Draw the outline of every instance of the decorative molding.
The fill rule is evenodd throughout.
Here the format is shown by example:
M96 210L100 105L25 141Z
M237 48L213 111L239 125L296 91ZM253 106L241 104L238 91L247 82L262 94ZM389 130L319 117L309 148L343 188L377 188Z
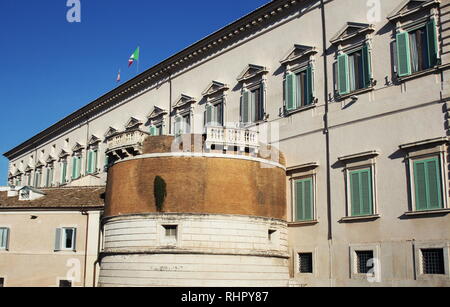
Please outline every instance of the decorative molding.
M128 130L136 128L139 128L143 123L142 121L134 117L131 117L127 122L125 125L125 129Z
M183 94L181 94L179 99L177 101L173 107L173 109L179 109L191 104L195 103L196 101L197 100L193 97Z
M312 163L307 163L300 165L286 168L286 172L289 173L295 172L302 171L309 169L315 169L319 167L319 163L315 162L310 162Z
M250 64L246 66L246 67L241 73L238 77L237 80L239 82L243 82L255 77L259 75L268 73L268 69L267 71L266 67L252 64Z
M440 0L406 0L400 4L392 13L388 15L387 19L392 22L422 10L428 7L436 5L440 3Z
M56 161L56 158L51 155L49 155L46 160L45 159L46 164L50 164Z
M64 150L61 150L60 154L58 156L60 159L64 158L70 155L69 153Z
M330 40L331 44L336 45L355 37L361 35L365 34L369 34L375 31L375 29L374 25L370 24L359 23L353 22L347 22L341 30Z
M380 155L380 152L379 152L375 150L371 150L373 151L369 151L340 157L337 159L341 162L344 162L357 159L369 159Z
M157 118L161 116L167 115L168 113L168 111L160 107L156 106L155 105L153 111L146 117L150 120Z
M207 97L214 95L214 94L224 92L228 90L229 88L229 86L223 83L216 81L212 81L207 88L203 91L202 96Z
M401 145L398 147L402 150L408 151L409 150L414 150L420 147L427 146L436 146L445 144L449 142L449 137L440 137L438 138L430 139Z
M305 56L310 56L315 54L318 52L316 48L315 47L302 45L295 44L293 48L290 49L290 50L284 57L280 62L283 65L287 65L295 61L307 57Z
M104 135L105 139L106 138L110 137L118 132L118 130L112 127L109 127L107 131Z
M84 149L84 146L78 143L76 143L75 146L72 147L72 152L76 152L80 151Z
M89 147L90 146L96 145L101 142L101 140L97 137L94 135L92 135L89 140L88 143Z

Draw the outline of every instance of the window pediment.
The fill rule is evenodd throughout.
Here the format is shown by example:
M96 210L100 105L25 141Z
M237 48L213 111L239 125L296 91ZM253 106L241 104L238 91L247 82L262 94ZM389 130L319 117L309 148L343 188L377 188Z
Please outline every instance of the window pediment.
M374 25L370 24L359 23L353 22L347 22L341 30L330 40L331 44L336 45L341 43L358 36L361 36L369 34L375 31L375 29Z
M104 136L106 138L107 138L117 133L118 132L117 129L111 127L110 126Z
M179 99L178 99L173 108L175 109L179 109L190 105L196 102L196 99L193 97L183 94L182 93Z
M69 153L64 150L61 150L60 155L59 153L59 158L64 158L70 155L69 154Z
M317 53L317 51L315 47L295 44L293 48L291 48L287 55L279 62L283 65L287 65L295 61L303 59L309 59L308 57Z
M73 152L77 152L83 150L84 148L84 146L78 143L76 143L74 147L72 149Z
M49 155L46 160L45 159L46 164L50 164L54 162L56 160L53 156Z
M207 88L203 91L202 96L207 97L211 96L218 93L222 93L230 88L229 87L229 86L223 83L216 81L212 81Z
M39 160L35 166L35 169L41 168L45 165L40 161Z
M94 135L92 135L89 140L88 145L91 146L98 144L101 140L99 138Z
M137 128L143 124L140 120L133 117L131 117L127 122L125 126L125 129L128 130L132 129Z
M249 64L238 77L237 80L239 82L243 82L250 79L255 77L259 75L262 75L268 73L268 69L267 71L266 67L257 65Z
M146 117L150 120L157 118L161 116L169 114L168 113L168 111L160 107L156 106L154 106L154 110Z
M387 18L388 20L392 22L410 15L425 9L432 6L439 4L439 0L406 0L395 9Z
M23 174L18 168L14 174L14 176L19 176Z
M32 171L33 169L30 165L26 165L28 166L26 167L24 172L27 173Z

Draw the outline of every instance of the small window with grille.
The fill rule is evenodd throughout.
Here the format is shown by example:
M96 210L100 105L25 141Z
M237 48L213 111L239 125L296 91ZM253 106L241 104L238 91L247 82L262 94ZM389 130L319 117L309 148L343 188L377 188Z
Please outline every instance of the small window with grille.
M374 256L374 252L372 251L356 251L356 257L357 265L356 269L358 274L368 274L373 268L373 262L370 266L369 264L370 260L373 260Z
M299 272L305 274L312 274L313 272L313 254L311 253L300 253L299 256Z
M445 270L444 253L443 249L421 249L422 257L422 270L423 274L436 275L445 275Z
M165 235L166 239L172 240L176 240L177 238L177 229L178 229L177 225L166 225L164 226L163 226L165 230Z
M72 282L68 280L60 280L59 283L59 287L63 288L66 287L72 287Z

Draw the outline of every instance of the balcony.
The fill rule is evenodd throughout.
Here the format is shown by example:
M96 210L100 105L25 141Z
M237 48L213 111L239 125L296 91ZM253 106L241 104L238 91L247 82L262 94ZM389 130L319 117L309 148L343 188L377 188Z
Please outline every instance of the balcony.
M123 159L132 156L136 156L142 154L142 147L144 140L151 134L140 130L136 129L134 130L130 130L114 134L106 138L107 148L106 152L108 156L117 159Z
M206 138L205 145L207 150L216 149L222 149L225 151L233 151L237 150L243 152L248 151L253 153L258 154L260 145L259 144L259 132L248 129L236 128L214 127L206 127Z

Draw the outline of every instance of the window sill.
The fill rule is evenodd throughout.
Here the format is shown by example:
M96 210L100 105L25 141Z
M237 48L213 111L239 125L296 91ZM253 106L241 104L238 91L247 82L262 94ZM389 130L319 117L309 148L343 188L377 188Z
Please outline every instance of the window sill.
M313 220L311 221L295 222L290 222L288 223L288 227L299 227L310 226L318 224L320 222L317 220Z
M369 221L373 221L378 219L382 217L378 214L374 215L362 216L349 217L345 217L343 218L338 222L342 223L361 222Z
M344 100L353 96L354 96L370 92L374 90L374 87L372 86L370 87L361 89L353 91L353 92L343 95L338 95L337 98L339 100Z
M297 113L298 113L313 109L317 107L317 103L314 103L312 104L298 108L294 110L289 110L291 111L286 110L285 115L285 117L288 117Z
M405 211L404 216L409 217L413 217L435 215L445 215L450 214L450 209L446 208L448 209L443 209L424 211L412 211L406 212Z
M443 66L436 66L431 68L417 72L411 74L411 75L400 77L398 77L398 81L401 83L424 76L437 72L444 68Z

